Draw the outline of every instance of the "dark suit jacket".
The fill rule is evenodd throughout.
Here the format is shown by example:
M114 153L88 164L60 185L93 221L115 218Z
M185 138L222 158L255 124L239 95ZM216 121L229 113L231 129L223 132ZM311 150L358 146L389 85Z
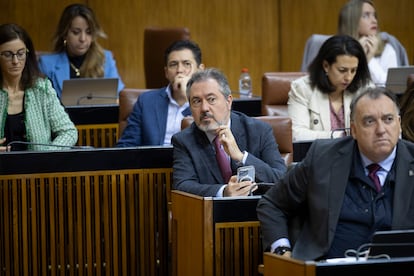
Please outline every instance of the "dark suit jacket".
M153 145L163 145L166 132L166 128L168 112L169 99L166 90L166 86L164 88L152 91L145 92L139 96L137 101L134 106L132 111L128 118L126 127L117 143L117 147L127 147ZM187 107L183 112L183 116L191 116L191 110Z
M173 175L174 189L176 189L203 196L215 196L220 188L224 183L215 156L214 147L209 141L205 133L192 122L192 125L179 133L175 134L172 138L173 149ZM274 182L278 179L283 176L286 171L286 166L281 156L270 125L253 118L251 118L239 112L232 111L231 116L231 129L238 145L241 151L247 151L248 155L245 165L254 165L256 173L256 182ZM231 165L234 176L236 174L238 165L232 160Z
M39 66L41 71L50 79L55 90L59 98L61 98L62 89L64 80L70 79L70 69L69 60L65 51L60 53L48 54L41 55L39 58ZM105 56L104 71L104 78L118 78L118 94L125 86L118 72L115 61L113 55L111 51L105 50L104 52Z
M292 252L294 258L306 260L314 260L324 255L329 249L333 240L352 164L355 142L351 136L345 138L317 140L314 141L305 159L290 170L283 179L269 190L259 201L257 209L263 235L264 248L268 247L275 241L283 237L288 237L288 222L287 215L294 215L295 210L301 210L306 212L303 225ZM393 208L392 229L405 229L414 228L414 144L404 140L400 140L397 145L395 164L396 169Z

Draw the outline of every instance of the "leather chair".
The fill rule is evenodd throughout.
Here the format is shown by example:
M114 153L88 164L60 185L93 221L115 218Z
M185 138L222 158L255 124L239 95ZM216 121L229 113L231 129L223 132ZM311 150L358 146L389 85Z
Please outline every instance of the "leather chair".
M146 92L150 90L148 89L143 89L125 88L120 92L119 97L119 117L118 124L119 122L118 134L118 138L120 138L122 134L123 131L127 125L127 120L129 116L132 111L134 105L141 94Z
M293 161L293 154L292 131L292 123L290 117L286 116L259 116L255 118L271 125L272 127L274 136L279 147L279 151L285 161L285 163L288 167Z
M165 28L159 27L146 27L144 30L144 70L145 74L146 88L159 88L167 85L168 81L165 77L164 69L165 65L164 55L166 50L174 41L181 40L190 40L190 32L188 28L184 27L177 27L173 28L169 27Z
M279 147L279 152L281 153L282 157L285 161L285 163L288 167L293 161L293 154L292 131L292 123L290 117L286 116L259 116L257 117L252 117L267 123L271 125L277 143ZM190 126L193 121L193 117L185 117L182 121L181 125L182 129L186 128L186 127Z
M288 116L287 108L288 94L290 90L290 85L292 81L307 74L308 73L302 72L265 72L262 78L262 115L273 116L279 115Z

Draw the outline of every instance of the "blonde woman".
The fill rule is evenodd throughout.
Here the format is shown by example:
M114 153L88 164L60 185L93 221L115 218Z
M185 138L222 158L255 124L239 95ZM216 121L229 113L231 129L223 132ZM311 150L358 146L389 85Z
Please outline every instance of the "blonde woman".
M59 98L61 97L63 80L74 78L118 78L118 93L124 88L124 84L119 76L115 61L111 52L103 49L96 39L101 38L106 38L106 34L102 30L92 9L85 5L81 4L73 4L66 7L63 12L53 39L54 45L54 54L41 55L39 59L40 70L51 80Z
M352 36L360 42L365 52L372 80L377 85L384 86L387 78L388 67L397 67L397 54L395 50L388 41L382 39L380 35L378 20L376 11L373 2L369 0L351 0L346 3L340 11L338 25L338 33Z

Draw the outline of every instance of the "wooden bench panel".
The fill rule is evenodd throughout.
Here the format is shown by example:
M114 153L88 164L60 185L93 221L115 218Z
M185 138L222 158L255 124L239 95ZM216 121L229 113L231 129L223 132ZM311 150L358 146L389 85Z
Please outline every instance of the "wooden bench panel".
M115 147L118 137L118 123L111 123L109 124L101 124L89 125L91 124L83 125L75 125L78 130L78 139L77 146L91 146L95 148Z
M168 229L164 226L168 219L167 207L172 179L172 168L164 169L147 169L104 171L92 171L15 175L0 175L0 182L0 235L0 275L163 275L168 275Z

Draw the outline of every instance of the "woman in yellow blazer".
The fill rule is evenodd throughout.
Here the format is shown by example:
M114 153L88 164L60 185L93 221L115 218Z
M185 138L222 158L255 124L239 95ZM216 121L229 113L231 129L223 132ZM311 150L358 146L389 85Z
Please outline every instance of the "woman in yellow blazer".
M366 58L364 51L359 42L351 37L344 35L337 35L331 37L324 42L315 58L309 67L308 75L291 82L291 89L289 93L288 108L288 113L292 120L293 141L312 140L322 138L329 138L342 136L346 134L350 124L350 110L349 105L354 95L367 86L375 86L371 80Z

